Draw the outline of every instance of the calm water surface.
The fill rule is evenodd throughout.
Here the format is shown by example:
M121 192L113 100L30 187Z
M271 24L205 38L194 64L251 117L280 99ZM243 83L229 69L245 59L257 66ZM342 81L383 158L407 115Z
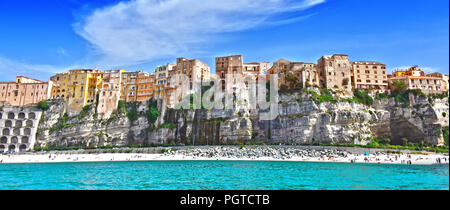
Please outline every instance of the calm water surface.
M449 190L449 166L382 165L370 164L322 163L273 162L217 161L170 161L166 162L125 162L103 163L67 163L45 164L0 164L0 190L54 189L67 190L108 190L113 189L132 190L136 189L141 190L343 190Z

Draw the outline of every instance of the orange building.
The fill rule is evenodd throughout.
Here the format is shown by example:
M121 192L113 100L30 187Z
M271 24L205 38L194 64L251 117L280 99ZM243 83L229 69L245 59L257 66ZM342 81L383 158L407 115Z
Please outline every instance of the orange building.
M136 82L137 90L137 101L143 101L153 98L154 94L155 78L155 76L156 75L143 72L139 72L137 78L137 84Z
M444 77L433 74L426 75L425 72L420 69L416 66L404 71L394 71L392 75L388 76L388 81L390 89L395 88L392 86L395 81L400 81L407 85L407 89L419 89L426 94L430 94L441 93L448 91Z
M51 98L52 82L50 81L46 82L22 76L17 76L16 81L8 82L0 82L0 102L7 103L13 106L22 106L30 104L36 104L42 101L47 100Z

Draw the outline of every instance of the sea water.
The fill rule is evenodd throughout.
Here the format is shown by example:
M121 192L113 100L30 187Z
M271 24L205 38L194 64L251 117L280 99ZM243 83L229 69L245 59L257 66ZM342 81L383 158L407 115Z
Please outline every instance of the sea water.
M21 164L0 164L0 190L129 190L283 190L449 190L449 165L443 165L393 165L371 164L328 163L276 162L229 161L152 161L148 162L114 162L80 163Z

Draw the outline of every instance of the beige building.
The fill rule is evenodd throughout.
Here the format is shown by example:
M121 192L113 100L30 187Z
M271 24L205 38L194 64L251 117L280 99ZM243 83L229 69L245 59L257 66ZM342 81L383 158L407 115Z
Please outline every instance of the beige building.
M370 89L379 92L384 92L388 90L388 80L386 72L386 65L379 62L369 61L356 61L352 63L351 74L352 80L352 84L355 89Z
M22 76L17 76L16 81L8 82L0 82L0 102L7 103L13 106L22 106L30 104L36 104L42 101L47 100L51 98L52 82L50 81L46 82Z
M395 81L401 81L405 83L409 89L419 89L426 94L437 94L442 93L448 91L446 88L446 82L444 81L444 77L434 74L426 75L425 72L420 69L416 66L415 66L405 71L394 71L392 75L388 76L388 81L391 89L393 88L392 85Z
M270 62L264 61L262 62L256 62L244 63L243 66L243 71L244 75L252 75L250 76L264 75L267 73L270 68Z
M190 94L200 93L201 89L201 82L209 82L211 77L210 76L210 66L197 59L188 59L180 57L182 58L177 58L177 62L175 66L173 66L172 70L168 69L168 74L167 85L165 89L166 106L173 108L186 96ZM178 75L184 75L189 81L188 87L182 87L181 77ZM198 83L198 86L194 85Z
M278 85L280 89L286 89L303 88L307 86L320 86L319 79L319 75L317 71L316 65L314 63L298 62L294 62L283 59L280 59L274 63L270 70L269 69L270 74L277 74L279 79Z
M350 94L351 90L351 64L349 60L348 55L338 54L334 54L336 55L324 56L318 60L317 66L317 70L319 73L320 82L320 86L329 89L340 90L345 91Z
M155 80L154 97L157 98L164 98L165 86L166 88L168 78L169 76L169 71L172 71L176 65L174 64L165 64L167 65L160 66L156 68L155 73Z
M437 77L442 79L444 91L449 91L449 75L445 75L440 73L433 73L426 75L432 77Z
M100 89L97 110L98 113L102 113L109 116L117 109L118 103L120 99L120 94L122 82L122 75L126 70L106 70L104 74L102 82L102 88Z

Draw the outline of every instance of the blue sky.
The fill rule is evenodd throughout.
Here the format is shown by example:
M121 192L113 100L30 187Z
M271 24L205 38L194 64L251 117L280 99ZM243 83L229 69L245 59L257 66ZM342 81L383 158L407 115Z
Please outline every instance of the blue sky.
M64 72L71 68L92 68L107 69L124 68L129 71L142 69L148 72L153 72L156 66L167 63L175 63L176 57L199 58L214 68L214 57L232 54L243 54L246 62L257 61L274 61L284 58L296 61L315 62L323 55L338 53L348 54L351 60L370 60L384 62L390 70L415 65L419 65L429 72L449 73L449 2L444 0L249 0L231 0L225 1L203 0L93 0L0 0L0 81L13 80L18 74L46 80L56 72Z

